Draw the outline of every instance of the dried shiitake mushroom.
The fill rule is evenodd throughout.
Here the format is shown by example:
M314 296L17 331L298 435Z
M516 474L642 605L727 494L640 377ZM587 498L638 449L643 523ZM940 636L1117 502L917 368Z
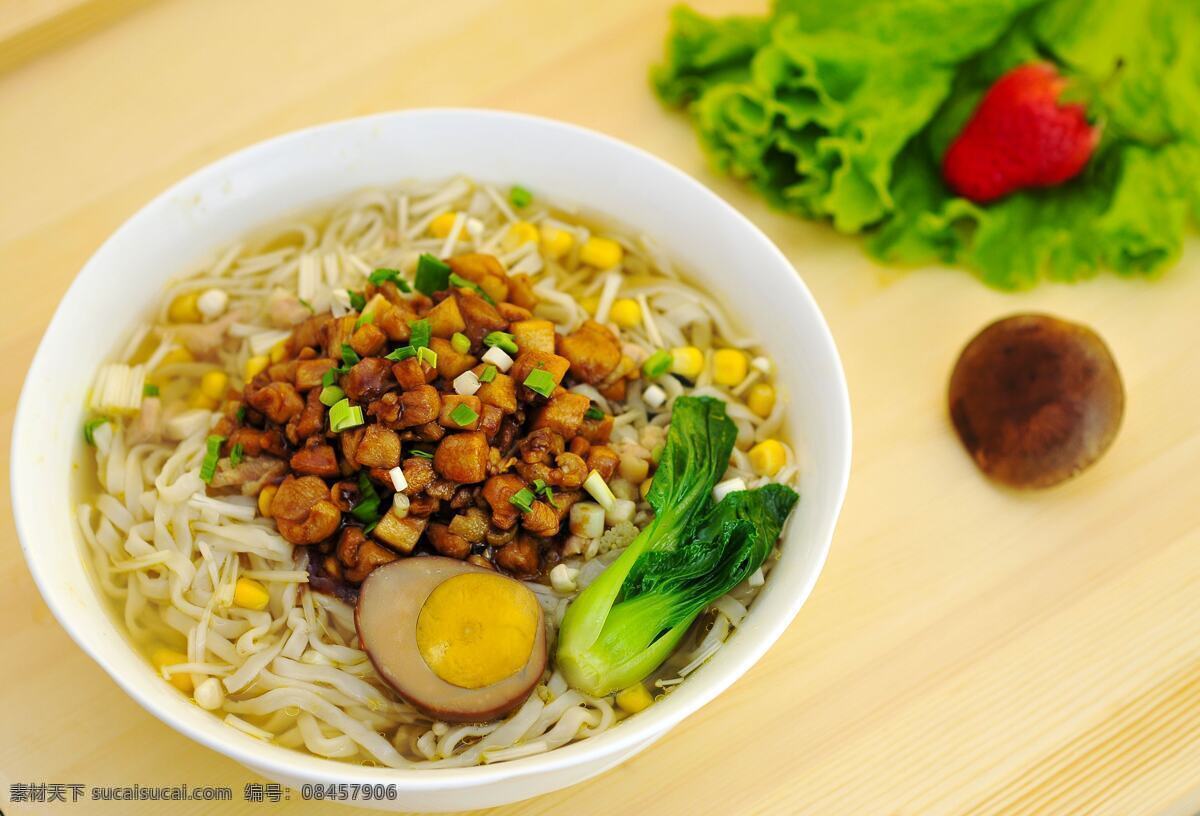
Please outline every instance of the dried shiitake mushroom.
M1090 466L1106 451L1116 435L1123 414L1124 392L1118 369L1105 343L1090 328L1045 315L1025 314L1005 318L989 325L967 344L957 362L949 383L949 415L962 442L981 470L994 480L1016 488L1043 488L1062 482Z

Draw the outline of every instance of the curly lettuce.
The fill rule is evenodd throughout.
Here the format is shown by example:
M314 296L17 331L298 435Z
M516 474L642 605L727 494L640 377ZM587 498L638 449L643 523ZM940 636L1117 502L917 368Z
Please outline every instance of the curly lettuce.
M685 8L674 9L665 62L652 71L653 86L664 101L687 109L716 168L750 184L777 207L807 218L826 220L841 232L864 235L869 252L885 262L907 265L942 263L964 266L998 289L1026 288L1045 278L1075 281L1108 267L1123 275L1156 275L1178 259L1188 225L1200 220L1200 5L1169 0L1131 0L1119 4L1088 0L779 0L768 17L712 19ZM940 157L992 82L1017 64L1050 57L1085 89L1106 136L1083 175L1058 188L1017 193L983 208L952 194L940 179Z

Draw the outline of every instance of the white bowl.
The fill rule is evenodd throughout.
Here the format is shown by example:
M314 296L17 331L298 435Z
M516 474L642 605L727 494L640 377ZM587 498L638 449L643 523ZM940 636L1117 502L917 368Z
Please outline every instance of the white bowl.
M416 110L342 121L289 134L240 151L195 173L152 201L123 225L85 265L60 304L37 351L19 402L12 443L12 500L23 551L44 599L69 634L138 703L171 727L272 779L296 787L310 782L394 785L395 800L369 803L386 809L438 811L494 806L551 791L587 779L633 756L736 681L781 635L808 596L824 563L848 481L852 424L844 375L828 327L807 289L786 258L751 222L691 177L639 149L579 127L527 116L480 110ZM664 700L603 734L536 756L487 766L439 770L395 770L337 762L262 742L227 726L161 680L118 628L85 569L72 508L72 466L83 461L81 430L86 394L98 366L113 353L138 316L149 311L165 283L252 229L367 187L459 174L505 184L517 182L555 201L583 205L654 238L697 283L720 297L735 319L758 335L778 365L778 380L789 395L787 425L803 463L801 500L786 532L781 559L741 628L711 660Z

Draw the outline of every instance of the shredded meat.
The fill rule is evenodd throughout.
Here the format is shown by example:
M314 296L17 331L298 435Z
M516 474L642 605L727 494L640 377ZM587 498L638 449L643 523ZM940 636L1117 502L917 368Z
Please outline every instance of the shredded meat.
M621 359L621 348L618 338L606 327L599 323L589 320L572 333L560 338L558 345L559 353L569 361L571 374L583 382L594 384L602 382L617 367Z
M255 390L247 389L246 398L250 405L276 424L285 424L304 409L304 401L292 384L284 382L270 382Z
M607 446L614 424L612 415L588 419L592 401L571 389L588 382L608 396L622 395L639 373L633 350L623 351L615 333L591 321L563 337L552 322L533 315L537 302L529 275L508 275L498 258L480 253L448 258L457 283L430 295L402 291L391 281L363 284L366 305L341 316L300 314L293 296L280 290L269 299L267 320L292 328L288 340L271 354L272 362L237 394L228 393L213 432L226 438L210 490L255 495L267 484L278 485L264 509L286 541L310 548L311 589L352 599L370 571L397 558L434 553L540 581L559 560L569 538L564 522L591 468L611 480L621 457ZM495 331L511 332L519 350L509 371L484 363L484 337ZM340 388L352 409L333 428L321 396L330 383ZM195 332L207 359L214 359L228 333L204 325ZM418 321L428 322L428 354L396 353L424 333ZM467 371L488 379L473 390L453 383ZM524 384L533 372L546 372L552 388ZM152 425L153 398L143 408L145 424ZM236 445L244 458L235 468L228 458Z
M287 472L287 463L274 457L253 455L242 459L237 466L232 465L229 458L219 459L217 469L209 486L214 489L237 488L244 495L258 495L264 486L279 482Z
M354 402L363 404L379 398L387 391L395 386L390 363L381 357L368 357L355 364L342 380L341 386L347 396Z
M280 534L292 544L315 544L333 535L341 521L341 513L330 500L329 488L318 476L305 475L299 478L288 476L278 488L270 504L271 515L276 521Z

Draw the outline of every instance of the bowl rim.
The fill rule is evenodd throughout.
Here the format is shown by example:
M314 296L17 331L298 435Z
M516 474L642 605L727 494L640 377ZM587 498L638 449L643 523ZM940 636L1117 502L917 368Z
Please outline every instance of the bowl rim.
M800 275L780 249L750 219L694 177L644 149L590 128L529 114L481 108L431 107L394 110L325 122L270 137L237 150L203 166L168 187L134 212L95 250L73 278L46 327L28 369L15 414L11 440L10 475L13 518L22 552L45 604L73 640L131 698L160 721L194 741L270 776L302 777L315 783L358 781L368 784L390 784L403 791L418 793L449 788L468 788L563 770L593 760L600 770L650 744L716 697L744 675L781 636L809 597L827 558L848 485L852 450L852 423L848 387L834 338L820 309ZM28 429L36 423L37 411L33 373L45 365L47 337L61 329L65 305L79 294L109 248L186 191L318 132L369 127L399 119L423 120L445 117L464 117L555 130L561 137L603 145L627 156L630 162L648 164L673 177L692 195L702 199L759 241L777 264L791 272L789 297L797 300L808 312L823 347L809 353L829 356L836 392L823 395L845 428L833 469L821 477L834 480L834 502L821 525L812 569L779 615L762 623L744 654L720 673L693 679L660 703L604 733L539 754L499 763L451 768L395 768L361 766L264 743L222 723L220 735L204 733L144 692L142 677L124 674L87 640L53 583L53 576L41 570L32 546L35 520L24 493L17 490L19 470L35 456Z

